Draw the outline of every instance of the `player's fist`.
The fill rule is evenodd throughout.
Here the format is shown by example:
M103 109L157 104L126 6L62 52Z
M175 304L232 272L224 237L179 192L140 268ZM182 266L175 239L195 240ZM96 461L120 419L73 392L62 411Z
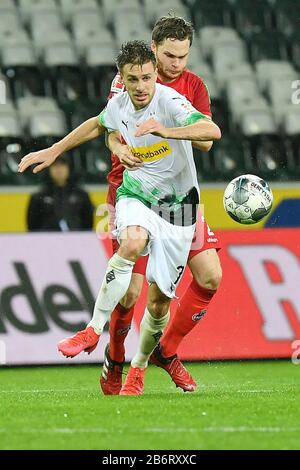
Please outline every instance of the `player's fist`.
M130 170L134 170L142 166L143 166L143 161L132 153L130 147L126 145L122 144L121 144L116 154L122 164L126 169Z
M135 133L135 137L139 137L144 135L151 134L163 137L163 138L167 138L167 128L163 126L160 122L157 121L153 118L151 118L139 124L137 124L138 131Z

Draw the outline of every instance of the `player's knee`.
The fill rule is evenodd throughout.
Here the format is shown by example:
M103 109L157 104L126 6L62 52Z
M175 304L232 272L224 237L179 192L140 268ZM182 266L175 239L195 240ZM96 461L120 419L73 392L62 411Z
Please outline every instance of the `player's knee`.
M203 275L202 275L200 279L196 279L196 281L201 286L207 289L212 290L217 290L220 284L222 277L222 270L220 265L219 267L213 270L209 271Z
M153 317L156 318L160 318L166 315L168 312L170 304L170 299L163 299L159 298L161 299L152 299L148 304L148 309Z
M120 248L119 246L118 254L122 257L124 258L136 262L144 248L145 244L144 241L140 240L125 240L127 241L123 243L122 242Z

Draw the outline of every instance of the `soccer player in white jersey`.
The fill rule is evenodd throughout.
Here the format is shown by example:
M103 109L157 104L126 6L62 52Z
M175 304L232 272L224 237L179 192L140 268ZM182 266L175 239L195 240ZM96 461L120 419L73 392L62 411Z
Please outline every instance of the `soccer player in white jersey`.
M193 378L177 356L177 349L184 337L196 327L206 312L212 299L216 293L221 279L221 268L217 252L220 247L220 241L210 230L203 216L199 213L195 235L195 240L202 240L203 233L203 243L192 243L187 263L194 278L181 297L172 319L151 356L149 361L164 369L170 376L177 387L190 392L194 391L197 385ZM158 73L157 82L169 87L184 95L196 109L208 117L212 117L210 107L209 96L203 80L186 68L190 47L193 41L193 29L191 24L183 18L170 15L159 18L153 29L151 46L156 56ZM134 265L130 285L125 295L116 306L110 317L109 332L110 338L105 350L105 358L100 381L101 388L104 394L119 394L122 386L122 373L125 356L124 342L129 331L134 312L134 306L140 294L147 265L148 257L142 255ZM31 165L35 165L33 172L36 173L50 165L65 152L87 141L98 137L106 131L99 122L98 115L87 120L58 142L46 149L31 153L22 158L19 171L24 171ZM132 154L124 145L117 156L112 154L112 168L107 177L109 183L107 202L111 208L115 208L117 188L122 184L124 168L133 168L140 164L140 159ZM125 87L118 73L113 81L109 97L123 91ZM210 149L212 142L196 141L193 145L205 152ZM117 252L119 245L117 239L112 239L113 253ZM82 351L85 347L85 336L82 345ZM114 133L110 133L110 140Z
M220 130L214 123L199 112L181 95L175 91L155 83L157 76L155 55L147 44L141 41L133 41L124 45L117 59L117 63L127 91L111 99L99 116L100 124L110 132L115 131L122 133L127 144L122 147L142 160L143 165L130 172L125 170L122 184L117 193L116 218L116 232L121 246L110 260L95 305L93 317L86 329L60 342L58 348L64 355L72 357L82 350L83 337L85 342L85 351L91 352L96 346L104 327L113 309L126 292L130 281L133 267L139 256L150 253L146 275L149 285L147 305L140 329L140 339L138 351L133 359L125 382L121 390L120 395L139 395L143 393L145 372L149 357L156 345L169 318L169 306L185 267L193 236L199 200L198 186L192 151L191 141L205 141L220 139ZM116 140L110 140L111 151L117 154L122 151L119 139L116 134Z

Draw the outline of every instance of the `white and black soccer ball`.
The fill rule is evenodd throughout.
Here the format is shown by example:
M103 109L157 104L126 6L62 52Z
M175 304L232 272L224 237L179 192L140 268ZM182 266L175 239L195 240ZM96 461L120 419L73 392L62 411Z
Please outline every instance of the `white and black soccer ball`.
M268 183L258 176L246 174L247 175L242 175L232 180L225 189L223 200L225 210L234 221L243 224L255 224L267 215L271 211L273 200L273 195Z

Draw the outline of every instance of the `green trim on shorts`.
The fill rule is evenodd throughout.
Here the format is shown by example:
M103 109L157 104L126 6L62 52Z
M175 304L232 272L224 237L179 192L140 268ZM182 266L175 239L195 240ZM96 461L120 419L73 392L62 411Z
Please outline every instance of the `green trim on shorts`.
M157 204L157 200L158 200L157 196L159 193L159 189L156 188L152 193L146 194L143 190L141 182L135 179L130 176L128 170L125 170L123 174L123 182L121 186L117 189L116 198L117 203L118 200L125 197L130 198L134 198L139 200L145 204L148 208L152 204Z
M151 208L151 205L160 206L160 204L167 204L170 211L176 211L181 208L183 202L186 198L186 194L176 196L175 192L164 199L159 197L160 190L156 188L151 192L144 192L141 182L136 180L130 176L129 171L125 170L123 174L123 182L121 186L117 189L116 198L117 203L121 198L134 198L140 201L144 204L149 208Z

